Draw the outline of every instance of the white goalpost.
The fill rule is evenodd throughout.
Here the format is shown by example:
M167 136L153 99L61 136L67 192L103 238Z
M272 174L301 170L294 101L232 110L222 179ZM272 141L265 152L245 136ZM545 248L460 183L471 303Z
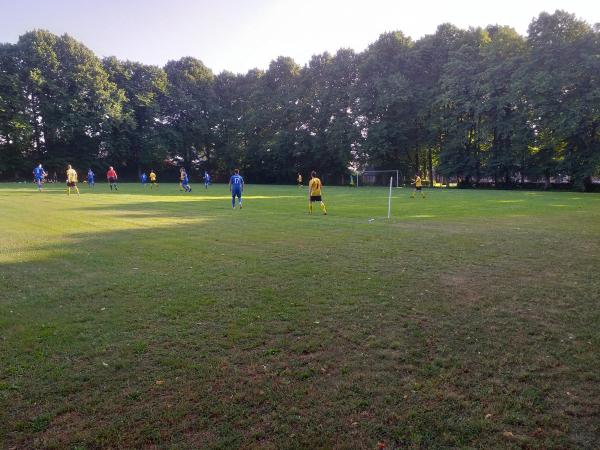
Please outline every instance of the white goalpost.
M391 217L391 205L392 191L393 181L393 177L390 177L389 189L388 204L388 214L387 218L390 219Z
M362 175L362 185L375 184L377 177L381 175L390 174L394 184L396 188L400 187L400 183L401 171L398 169L390 169L388 170L366 170L362 172L356 174L356 187L359 187L359 180Z

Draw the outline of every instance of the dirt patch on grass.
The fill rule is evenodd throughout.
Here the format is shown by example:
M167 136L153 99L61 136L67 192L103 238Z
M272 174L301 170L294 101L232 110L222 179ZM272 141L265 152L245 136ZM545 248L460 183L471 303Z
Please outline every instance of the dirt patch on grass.
M444 291L448 293L451 300L459 304L462 303L472 304L479 303L485 298L485 287L478 282L479 279L474 274L462 273L445 273L440 276L440 281Z

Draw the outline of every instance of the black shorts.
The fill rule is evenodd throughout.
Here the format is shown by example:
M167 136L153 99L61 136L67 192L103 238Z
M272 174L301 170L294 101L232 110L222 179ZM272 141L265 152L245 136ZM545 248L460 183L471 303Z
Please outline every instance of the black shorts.
M417 191L421 191L422 187L420 186L416 186L415 188Z
M67 186L70 187L75 187L77 183L73 181L69 182L67 182Z
M117 180L115 179L117 178L111 178L113 177L109 178L108 177L108 182L111 184L115 184Z
M310 196L310 202L321 202L322 200L322 196L320 195L316 195L318 196Z
M156 180L151 180L150 183L152 184L156 184Z

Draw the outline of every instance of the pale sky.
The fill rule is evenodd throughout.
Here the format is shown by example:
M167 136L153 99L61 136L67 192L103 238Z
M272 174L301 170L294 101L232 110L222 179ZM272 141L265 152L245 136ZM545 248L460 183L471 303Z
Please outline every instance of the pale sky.
M67 33L91 48L99 57L110 56L163 66L168 61L187 56L197 57L216 73L226 70L243 73L252 68L266 69L270 61L281 55L293 57L299 65L305 64L312 55L328 51L332 53L344 46L361 52L383 32L399 30L415 39L434 32L438 24L449 22L463 28L493 24L509 25L525 35L529 22L542 11L553 12L557 9L564 9L593 24L600 22L600 0L507 0L488 2L477 0L414 1L388 0L223 0L219 1L191 0L0 0L0 42L16 42L20 34L41 27L57 34Z

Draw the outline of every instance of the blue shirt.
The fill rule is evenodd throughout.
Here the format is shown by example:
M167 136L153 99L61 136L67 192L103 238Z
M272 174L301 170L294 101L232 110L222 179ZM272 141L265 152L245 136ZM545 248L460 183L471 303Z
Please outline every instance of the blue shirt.
M94 172L90 170L87 175L88 180L93 180L95 175L94 176Z
M41 179L43 178L43 174L44 172L43 168L37 167L36 167L33 172L36 179Z
M141 182L144 183L147 181L147 176L145 173L141 175Z
M210 176L209 174L205 172L204 178L206 182L209 182L210 180Z
M230 184L232 188L233 191L241 191L244 183L243 178L243 177L237 174L234 175L230 177Z

